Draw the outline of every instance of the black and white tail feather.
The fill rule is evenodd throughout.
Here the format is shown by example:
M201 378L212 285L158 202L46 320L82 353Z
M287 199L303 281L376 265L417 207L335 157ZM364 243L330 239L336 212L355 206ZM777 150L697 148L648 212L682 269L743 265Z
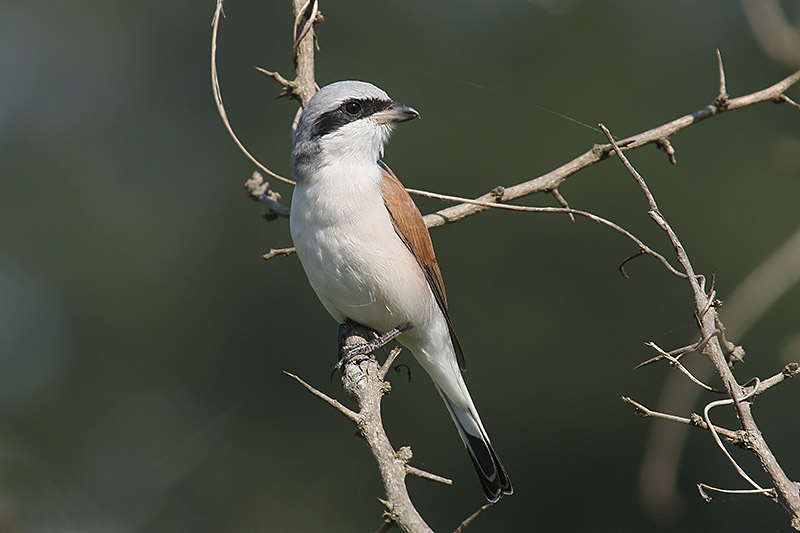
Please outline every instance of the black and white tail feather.
M441 389L437 386L438 391L444 402L458 430L459 435L471 459L486 497L490 502L495 503L504 495L512 495L513 491L508 475L494 450L487 434L474 407L468 408L460 407L449 399Z

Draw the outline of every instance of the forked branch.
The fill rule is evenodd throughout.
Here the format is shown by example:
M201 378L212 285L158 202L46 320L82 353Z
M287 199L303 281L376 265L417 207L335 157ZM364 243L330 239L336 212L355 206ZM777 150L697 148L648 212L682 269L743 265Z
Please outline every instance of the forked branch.
M769 447L757 425L750 408L752 397L763 389L758 380L749 389L739 384L733 374L728 353L719 339L724 328L717 314L713 285L706 294L704 278L697 275L686 251L677 234L660 211L650 190L643 178L628 160L609 131L601 125L612 148L641 189L647 200L649 208L648 214L667 235L691 287L695 308L694 313L702 339L707 339L701 353L710 359L730 398L709 403L704 410L705 423L718 445L737 471L753 488L744 491L764 494L776 500L790 516L791 526L800 532L800 492L797 484L787 476ZM741 436L746 447L756 455L775 487L766 489L756 483L736 462L725 448L709 418L709 412L712 407L733 404L742 427ZM796 374L796 366L790 366L773 379L776 383ZM717 490L707 485L699 484L701 492L705 489ZM724 91L724 82L719 85Z

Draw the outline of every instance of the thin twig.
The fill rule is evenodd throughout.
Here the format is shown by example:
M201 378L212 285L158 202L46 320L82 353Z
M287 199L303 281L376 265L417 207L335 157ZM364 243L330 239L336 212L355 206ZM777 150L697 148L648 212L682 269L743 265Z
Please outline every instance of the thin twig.
M782 94L779 99L783 102L787 103L796 108L800 111L800 104L799 104L787 96Z
M796 376L800 373L800 365L796 362L790 362L778 373L771 377L759 382L753 393L755 395L761 394L770 388L788 379L794 378Z
M462 522L456 529L453 533L462 533L487 509L492 506L491 502L483 505L479 508Z
M709 413L712 408L723 405L729 405L734 403L733 399L729 398L710 402L706 405L703 412L705 421L708 426L715 441L724 454L732 464L741 477L745 479L749 483L757 490L763 492L765 489L756 483L733 458L725 447L711 422Z
M664 141L684 129L721 113L765 102L788 102L783 93L790 87L800 81L800 69L780 81L762 90L743 96L730 99L726 108L722 109L710 104L696 111L684 115L667 123L618 141L618 145L626 151L635 149L650 144L656 143L663 146ZM504 201L512 201L521 197L541 192L549 192L556 188L569 177L579 171L609 157L614 152L610 144L596 146L576 158L545 174L525 182L504 188ZM429 228L454 222L486 210L479 204L463 204L446 208L425 216L425 222ZM492 200L492 193L487 193L476 199L486 201ZM674 160L674 151L669 157ZM420 194L417 190L411 194Z
M629 397L623 396L622 401L631 405L635 408L638 415L646 418L649 417L658 418L707 430L710 430L707 422L697 415L693 415L693 418L687 418L652 410ZM714 431L718 434L722 435L732 443L741 443L741 436L738 432L718 426L714 426Z
M708 391L720 394L725 394L725 390L716 389L704 383L693 375L690 371L683 366L678 359L666 352L653 342L649 342L645 344L658 352L661 358L666 359L671 362L671 366L675 367L685 375L693 382L702 388Z
M551 193L554 197L563 208L570 209L570 207L568 203L557 188L556 188L551 191ZM570 220L574 222L575 218L573 214L569 213Z
M719 488L703 483L699 483L697 486L701 496L704 501L709 502L713 499L706 494L704 489L706 489L722 493L733 494L766 494L769 496L774 498L776 496L776 492L774 488L766 489L725 489Z
M447 485L452 485L453 481L450 479L436 474L430 473L424 470L406 464L406 472L411 475L432 481L440 483Z
M349 409L336 400L315 388L296 375L284 370L283 373L297 381L311 393L326 402L353 422L357 424L361 422L361 416L357 413Z
M686 275L673 267L665 257L646 245L634 235L614 222L589 212L570 208L522 206L507 204L501 204L494 201L474 200L448 195L413 189L406 189L411 193L431 198L439 199L490 208L495 208L521 212L544 213L567 213L584 217L604 225L620 233L635 243L639 248L641 254L651 255L660 261L670 272L678 277L685 279Z
M711 334L690 345L672 350L666 353L678 360L684 356L701 350L710 339L718 333L716 331ZM641 363L634 368L634 371L638 369L656 362L662 360L663 356L659 354L659 355Z
M293 247L286 248L270 249L270 251L262 256L265 260L271 259L277 256L286 256L291 255L296 252L296 249Z
M236 135L230 123L223 103L217 69L217 40L219 24L223 11L223 0L217 0L212 26L211 59L211 77L213 93L216 105L220 116L228 132L241 152L260 169L267 174L280 181L294 185L295 182L272 171L258 161L243 145Z
M695 275L695 271L681 242L674 231L660 211L653 195L645 181L623 153L621 148L607 128L601 122L599 126L608 139L613 151L617 156L631 175L637 182L648 201L649 209L648 214L667 235L677 254L679 261L685 270L680 277L688 279L695 295L695 301L699 308L704 308L707 301L703 288L705 283L705 278L701 275Z
M401 352L401 347L396 347L391 350L383 364L379 370L379 375L380 379L385 379L386 376L392 365L398 356Z

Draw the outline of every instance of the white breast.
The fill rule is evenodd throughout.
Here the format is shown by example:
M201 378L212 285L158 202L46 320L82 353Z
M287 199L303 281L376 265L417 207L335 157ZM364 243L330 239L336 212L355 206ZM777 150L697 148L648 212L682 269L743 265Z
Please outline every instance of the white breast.
M431 304L432 296L422 272L413 256L396 234L381 196L381 172L377 165L366 166L328 165L299 181L293 193L290 222L292 237L310 284L329 313L339 322L349 318L380 332L405 324L420 325L429 322L433 308Z

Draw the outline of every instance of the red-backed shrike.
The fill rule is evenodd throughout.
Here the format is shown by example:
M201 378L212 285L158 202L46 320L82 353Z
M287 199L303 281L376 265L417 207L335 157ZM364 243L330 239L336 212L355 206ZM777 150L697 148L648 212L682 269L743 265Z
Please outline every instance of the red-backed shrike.
M326 309L340 324L350 320L381 333L396 329L404 330L397 340L411 351L433 380L453 419L475 467L486 497L493 502L512 492L510 481L492 446L462 377L464 356L448 315L444 285L429 234L419 211L396 176L380 159L394 125L420 116L412 107L395 102L382 90L368 82L342 81L324 87L310 100L302 113L295 132L292 162L297 184L292 197L290 222L292 238L310 284Z

